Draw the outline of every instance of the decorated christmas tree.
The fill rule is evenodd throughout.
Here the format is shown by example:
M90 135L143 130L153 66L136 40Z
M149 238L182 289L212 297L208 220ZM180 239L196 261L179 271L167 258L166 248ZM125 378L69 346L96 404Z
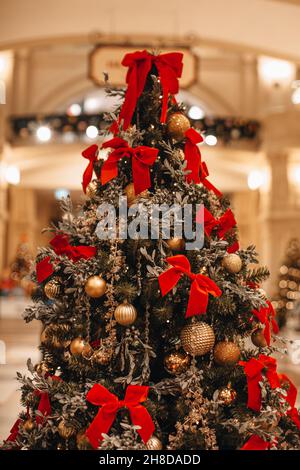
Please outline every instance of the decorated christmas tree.
M25 377L18 374L24 407L3 448L24 449L208 449L298 449L300 421L295 405L296 389L288 377L277 372L276 360L270 356L277 349L275 312L258 285L268 274L265 268L249 269L249 265L258 262L253 245L244 250L239 248L235 218L226 199L208 178L208 169L200 154L201 135L192 128L182 106L176 102L183 62L182 53L156 55L141 51L125 56L121 65L128 67L126 91L107 89L110 95L119 95L124 100L114 115L108 116L108 132L99 141L99 147L93 144L81 154L89 161L83 176L83 189L87 196L79 214L73 214L69 199L62 202L63 216L59 226L49 228L55 232L48 248L41 249L37 257L34 302L25 312L25 321L39 320L42 324L41 347L42 361L35 365L28 361L29 375ZM180 234L179 229L187 221L190 228ZM157 218L157 207L165 210Z

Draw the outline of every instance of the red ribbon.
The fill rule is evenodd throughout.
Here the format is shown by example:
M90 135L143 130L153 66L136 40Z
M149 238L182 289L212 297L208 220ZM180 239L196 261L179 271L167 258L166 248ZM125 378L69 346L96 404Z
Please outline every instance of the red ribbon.
M151 186L151 183L149 167L154 163L158 155L158 149L145 146L140 146L133 148L129 147L128 142L120 138L116 137L102 144L102 148L110 148L114 149L109 155L107 159L102 166L101 171L101 183L105 184L118 175L118 162L123 158L127 158L131 157L132 163L132 172L135 194L138 194L147 189Z
M208 301L208 294L218 297L223 293L216 284L208 277L201 274L196 274L192 273L189 261L184 255L178 255L171 257L169 257L165 260L173 267L159 275L158 280L163 297L174 288L179 281L182 275L188 276L192 281L187 309L185 319L192 316L206 313Z
M269 450L272 446L273 445L269 442L265 441L259 436L255 434L253 434L247 441L240 450Z
M82 152L82 156L87 159L89 160L88 166L86 168L83 175L83 179L82 184L84 192L86 192L86 189L92 178L94 166L94 164L97 160L98 152L98 147L95 143Z
M193 182L199 185L200 181L200 176L201 154L197 144L203 141L202 137L197 131L190 127L185 133L186 138L184 151L185 159L187 163L186 170L190 170L190 173L186 177L187 182Z
M218 219L213 216L210 211L204 208L204 229L207 236L210 236L213 229L216 229L219 239L223 239L229 230L236 226L236 221L234 215L231 210L232 209L227 209L225 213Z
M129 385L126 390L124 400L119 400L117 396L113 394L106 388L99 384L95 384L87 394L87 400L94 405L101 407L93 421L87 430L86 434L94 448L98 448L99 442L103 439L102 434L108 432L112 425L120 408L128 408L133 425L141 427L137 431L145 444L149 439L155 430L155 426L149 413L145 407L140 404L147 400L149 386Z
M256 316L260 323L264 324L265 326L263 333L267 343L269 347L270 346L271 336L271 327L272 329L273 333L278 334L279 330L279 328L275 319L276 313L270 301L268 299L267 302L267 306L265 307L261 307L259 311L255 309L251 312Z
M48 256L36 264L36 269L37 279L38 283L41 283L51 275L53 274L54 270L53 266L50 261L50 256Z
M39 424L43 424L44 420L47 416L51 415L52 410L48 392L44 392L39 390L35 390L35 392L36 396L40 398L39 404L37 409L43 416L42 418L40 415L36 415L36 423ZM49 377L53 380L61 381L62 380L59 376L53 375L54 376L48 375L48 377Z
M19 431L20 426L23 421L24 420L20 419L21 418L17 419L10 431L10 435L8 437L5 442L15 442L17 438Z
M205 162L201 162L200 167L200 182L209 190L213 191L218 198L222 197L222 193L210 182L206 179L209 174L209 172L207 166Z
M136 107L137 101L144 89L147 77L153 64L156 68L160 79L162 91L162 101L161 122L165 124L169 96L178 93L179 87L178 78L181 77L183 65L182 60L184 54L176 52L158 55L157 56L150 54L145 50L126 54L121 62L123 66L128 67L128 71L126 77L127 88L123 105L119 117L119 122L123 121L123 129L126 130L130 124Z
M57 255L66 255L70 259L75 262L81 259L88 259L95 256L97 251L96 247L92 246L71 246L68 240L68 236L64 234L57 234L50 242L50 243L54 250Z

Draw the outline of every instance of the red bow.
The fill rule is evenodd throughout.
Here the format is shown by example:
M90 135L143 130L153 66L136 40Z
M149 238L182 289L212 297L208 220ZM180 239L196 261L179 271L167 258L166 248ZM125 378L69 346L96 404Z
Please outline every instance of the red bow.
M271 328L272 326L272 330L276 335L279 331L279 328L275 319L276 313L270 301L268 299L267 302L267 307L261 307L259 311L255 309L251 312L256 316L260 323L264 324L265 326L263 333L265 338L268 345L269 346L270 345L271 335Z
M53 266L50 261L50 256L48 256L36 264L36 271L38 283L41 283L51 275L53 274L54 270Z
M231 209L227 209L225 213L218 219L214 218L210 211L204 208L204 228L205 232L208 237L210 236L213 229L217 228L217 233L220 239L223 239L227 232L231 229L236 226L236 221L232 212Z
M56 254L61 255L66 255L70 259L75 262L83 258L88 259L96 255L96 247L92 246L71 246L68 240L68 236L64 234L57 234L50 242L50 243L54 250Z
M144 50L126 54L122 61L122 65L129 68L126 77L127 88L123 105L119 117L119 123L123 118L123 127L125 131L130 124L136 107L137 101L144 89L147 77L153 65L155 66L159 74L162 90L162 103L161 122L165 123L166 119L168 100L169 94L173 95L179 92L179 87L178 78L181 78L183 64L182 63L183 54L175 52L155 56Z
M83 179L82 184L84 192L86 192L86 189L92 178L93 172L94 164L97 160L98 152L98 147L95 143L82 152L82 156L87 159L89 160L88 166L86 168L83 175Z
M273 445L269 442L263 440L260 436L253 434L243 446L240 450L269 450L272 446Z
M185 132L186 141L184 150L185 158L187 163L186 170L190 170L190 173L185 177L188 182L193 182L197 184L200 183L200 176L199 174L201 162L201 154L197 144L203 141L202 136L196 131L192 127Z
M129 385L126 390L124 400L119 400L117 396L113 394L103 386L99 384L95 384L87 394L87 400L94 405L101 407L93 421L87 430L86 434L94 448L98 448L99 442L103 439L102 434L108 432L112 425L116 417L118 410L122 408L128 408L132 423L136 426L141 426L137 431L145 444L152 435L155 429L154 424L150 415L146 408L140 404L147 400L149 386Z
M132 161L132 172L135 194L138 194L147 189L151 186L149 167L153 164L157 157L158 153L158 149L145 146L140 146L133 148L129 147L128 142L121 138L115 137L102 145L102 148L110 148L114 149L109 155L107 160L104 163L101 169L101 183L105 184L118 175L118 163L122 158L131 157Z
M40 398L39 404L37 410L45 417L50 416L52 411L48 392L44 392L39 390L35 390L35 394ZM36 415L36 422L37 424L41 424L44 422L44 418L39 415ZM62 380L59 376L53 375L54 376L48 375L48 377L49 377L53 380L61 381Z
M247 406L255 411L259 412L261 408L261 391L259 383L263 380L262 372L264 369L267 378L272 389L280 387L280 383L278 375L276 371L277 365L276 360L272 357L263 355L259 355L259 359L251 358L248 362L240 361L239 365L243 366L247 378L248 390L248 399Z
M185 318L187 318L192 316L206 313L208 301L208 294L218 297L223 293L216 284L208 277L201 274L196 274L192 273L189 261L184 255L177 255L172 257L169 257L165 260L173 267L159 275L158 279L161 291L163 296L173 289L180 279L183 274L187 275L192 281L187 309Z

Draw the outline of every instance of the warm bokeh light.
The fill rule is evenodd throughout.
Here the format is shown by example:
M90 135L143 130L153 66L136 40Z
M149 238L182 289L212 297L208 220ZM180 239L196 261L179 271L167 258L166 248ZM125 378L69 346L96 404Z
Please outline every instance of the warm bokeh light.
M42 142L47 142L51 139L52 133L50 128L46 126L41 126L37 129L36 133L37 139Z
M188 112L188 115L191 119L196 120L202 119L205 115L204 111L198 106L194 106L196 105L192 106L191 106Z
M86 134L88 138L93 139L97 137L98 135L98 130L96 126L90 125L92 126L88 126L86 130Z
M210 146L215 146L217 143L217 137L213 135L207 135L205 138L205 143Z
M276 59L269 57L263 56L259 58L258 65L259 74L264 81L269 84L276 84L274 83L285 84L290 83L293 79L295 75L295 65L288 61Z

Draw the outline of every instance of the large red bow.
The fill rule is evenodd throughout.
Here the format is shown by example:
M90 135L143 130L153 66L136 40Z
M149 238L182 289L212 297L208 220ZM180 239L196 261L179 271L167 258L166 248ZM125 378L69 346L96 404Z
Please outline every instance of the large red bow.
M50 243L54 250L56 254L61 255L66 255L70 259L75 262L83 258L88 259L96 255L96 247L92 246L71 246L68 240L68 236L64 234L57 234L50 242Z
M86 168L83 175L83 179L82 184L84 192L86 192L86 189L92 178L94 166L94 162L98 161L97 160L98 152L98 147L95 143L82 152L82 156L87 159L89 160L88 166Z
M94 448L98 448L99 442L103 439L102 434L108 432L112 425L116 417L118 410L122 408L128 408L132 423L136 426L141 426L137 431L145 444L149 439L155 430L155 426L149 413L145 407L140 404L147 399L149 387L138 385L129 385L126 390L124 400L119 400L117 396L113 394L106 388L99 384L95 384L87 394L87 400L94 405L101 407L93 421L87 430L86 434Z
M36 269L37 279L38 283L41 283L51 275L53 274L54 270L53 266L50 261L50 256L46 257L36 264Z
M163 54L155 56L144 50L126 54L122 61L122 65L129 68L126 77L127 88L123 105L119 117L119 122L123 119L123 127L125 131L130 124L136 107L137 101L144 89L147 77L153 65L155 66L158 72L161 84L162 92L162 101L161 122L165 123L166 119L168 100L169 94L173 95L179 92L179 87L178 78L181 78L183 64L182 63L183 54L179 52Z
M270 345L271 335L271 328L272 326L272 330L276 335L279 331L279 328L275 319L276 313L270 301L268 299L267 302L267 306L265 307L261 307L259 311L255 309L251 312L256 316L260 323L264 324L265 326L264 331L263 333L265 338L268 345L269 346Z
M225 213L218 219L213 216L210 211L204 208L204 229L207 236L211 236L210 235L213 229L216 229L218 235L220 239L223 239L227 232L231 229L236 226L236 221L232 212L231 209L227 209Z
M218 297L223 293L216 284L207 276L200 274L195 274L191 272L191 267L188 259L183 255L178 255L171 257L169 257L165 260L173 267L159 275L158 280L163 297L165 295L173 289L180 279L182 275L188 276L192 281L186 314L186 318L196 315L207 313L206 312L208 301L208 294Z
M185 133L186 138L184 151L185 157L187 163L186 170L190 170L190 173L186 177L187 182L193 182L197 184L201 182L200 177L201 154L197 144L203 141L202 137L197 131L190 127Z
M269 450L272 446L273 445L269 442L264 440L259 436L255 434L253 434L246 442L240 450Z
M110 148L114 149L109 155L107 159L102 166L101 171L101 183L105 184L118 175L118 163L122 158L131 157L132 161L132 172L135 194L138 194L147 189L151 186L149 167L154 163L158 155L158 149L145 146L140 146L133 148L129 147L128 142L120 138L116 137L102 144L102 148Z

